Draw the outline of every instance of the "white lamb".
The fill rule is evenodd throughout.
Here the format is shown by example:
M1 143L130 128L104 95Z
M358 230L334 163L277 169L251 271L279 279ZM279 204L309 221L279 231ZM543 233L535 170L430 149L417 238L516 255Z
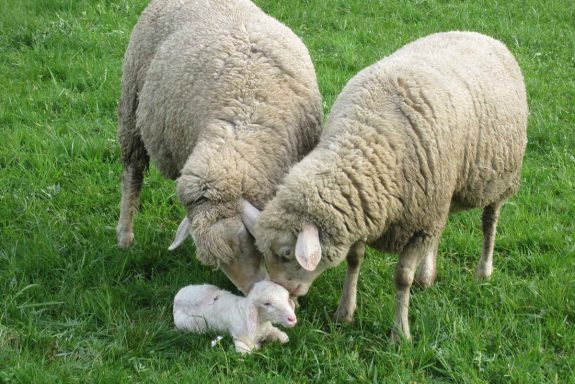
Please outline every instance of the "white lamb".
M213 331L228 332L232 335L237 352L248 353L255 349L259 349L261 341L277 341L284 343L289 341L288 335L275 327L271 324L280 324L286 327L294 327L297 321L294 311L295 306L286 289L270 281L263 281L257 282L246 298L234 295L213 285L190 285L181 289L175 296L173 310L174 321L177 329L198 333Z

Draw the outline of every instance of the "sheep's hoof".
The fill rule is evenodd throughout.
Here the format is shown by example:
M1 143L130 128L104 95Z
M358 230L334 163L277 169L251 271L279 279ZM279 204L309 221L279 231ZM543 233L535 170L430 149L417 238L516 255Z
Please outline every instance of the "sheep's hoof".
M392 343L396 344L400 344L402 341L411 342L412 338L410 334L405 334L395 329L394 328L391 332L391 339Z
M349 310L340 306L336 311L333 316L333 320L334 322L345 323L349 323L353 322L353 316L355 311L353 310Z
M134 233L132 232L118 232L117 235L117 243L119 248L126 249L133 245L134 239Z
M486 268L485 266L481 266L481 265L477 267L475 277L479 280L489 280L491 276L492 272L492 268Z

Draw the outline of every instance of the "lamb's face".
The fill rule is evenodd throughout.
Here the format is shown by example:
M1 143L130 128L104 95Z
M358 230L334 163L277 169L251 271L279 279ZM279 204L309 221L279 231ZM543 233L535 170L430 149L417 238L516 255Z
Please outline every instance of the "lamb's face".
M261 320L269 321L273 324L278 324L287 327L291 327L295 326L297 319L294 311L295 307L294 303L290 298L289 292L281 286L270 281L264 280L255 284L248 297L252 299L258 310Z

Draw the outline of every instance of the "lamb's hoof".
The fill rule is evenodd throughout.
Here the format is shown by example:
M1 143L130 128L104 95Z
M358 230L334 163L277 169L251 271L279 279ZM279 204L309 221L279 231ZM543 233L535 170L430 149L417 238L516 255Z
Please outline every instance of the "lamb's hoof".
M257 347L256 345L250 346L242 342L238 341L236 341L235 344L235 351L241 354L247 354L251 353L253 349L257 349Z
M282 344L288 343L289 341L289 337L286 333L282 332L278 335L278 341Z
M352 323L353 321L354 310L349 310L341 306L340 305L336 311L333 316L333 320L334 322L343 323Z
M134 233L132 232L118 232L117 235L117 243L119 248L126 249L132 246L134 242Z

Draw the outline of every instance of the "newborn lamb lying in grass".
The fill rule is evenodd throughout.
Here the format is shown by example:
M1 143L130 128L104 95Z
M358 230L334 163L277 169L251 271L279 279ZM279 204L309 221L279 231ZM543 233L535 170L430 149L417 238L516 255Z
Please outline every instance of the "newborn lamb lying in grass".
M288 335L271 324L280 324L286 327L294 327L297 321L294 311L295 306L286 289L270 281L263 280L255 284L247 297L242 297L234 295L213 285L190 285L181 289L175 296L173 310L174 321L177 329L198 333L202 333L210 331L226 331L232 335L237 352L246 353L259 348L262 341L277 341L284 343L289 341Z

